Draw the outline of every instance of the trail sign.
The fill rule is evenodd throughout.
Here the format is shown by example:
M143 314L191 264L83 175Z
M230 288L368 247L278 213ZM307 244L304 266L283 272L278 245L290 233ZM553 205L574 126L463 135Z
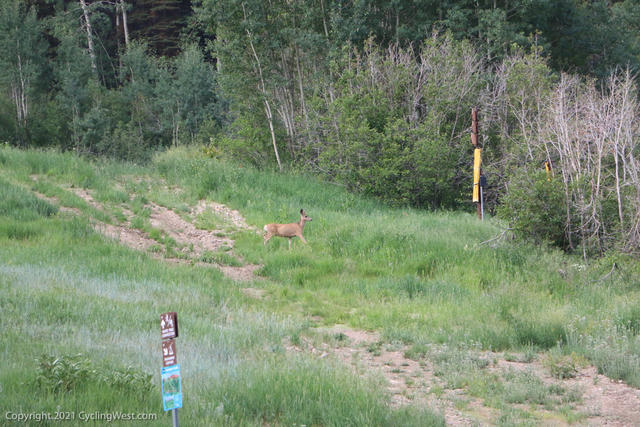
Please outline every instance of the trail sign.
M162 341L163 368L164 367L178 364L177 363L176 344L175 340L171 339Z
M161 330L163 361L163 367L161 370L161 378L163 409L166 411L172 411L172 415L173 427L179 427L178 412L178 408L182 408L182 396L180 370L180 365L177 364L176 343L174 339L178 337L178 321L176 312L169 312L161 314Z
M161 339L172 339L178 337L178 321L176 312L170 312L161 314Z
M180 365L174 365L161 368L161 375L162 397L164 411L175 410L182 407L182 393L181 386Z

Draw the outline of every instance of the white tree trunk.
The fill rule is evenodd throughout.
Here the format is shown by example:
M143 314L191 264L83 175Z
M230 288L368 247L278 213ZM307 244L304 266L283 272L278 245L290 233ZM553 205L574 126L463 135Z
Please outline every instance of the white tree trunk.
M86 27L88 48L91 60L91 64L93 72L97 77L97 65L95 51L94 47L92 34L92 30L88 8L85 0L79 0L82 9Z
M273 123L273 114L269 102L260 61L252 41L252 37L251 32L247 29L246 31L248 36L250 45L254 58L255 59L260 81L260 88L264 97L265 111L270 130L273 147L279 170L282 170L282 167L276 142L276 138ZM245 18L246 20L246 11L243 4L242 6Z
M128 50L129 44L129 33L128 28L127 13L127 9L126 5L125 0L120 0L120 5L122 16L123 22L123 26L125 41L125 46Z

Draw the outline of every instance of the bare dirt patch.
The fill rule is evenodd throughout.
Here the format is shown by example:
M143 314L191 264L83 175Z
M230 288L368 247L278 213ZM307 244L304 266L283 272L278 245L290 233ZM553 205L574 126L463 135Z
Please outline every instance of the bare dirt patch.
M141 231L123 226L117 226L100 222L96 222L94 225L94 229L100 233L110 238L118 241L122 244L130 248L141 251L147 251L152 247L157 245L157 242L149 237Z
M337 325L327 329L320 328L317 332L331 336L335 340L330 344L325 342L315 343L311 340L304 339L300 346L286 345L288 351L301 352L309 352L321 358L332 357L353 368L358 375L378 374L385 379L391 398L391 405L398 407L411 404L421 406L428 406L445 417L447 425L469 426L476 425L475 421L455 408L455 396L460 392L455 390L443 390L439 380L433 373L433 369L430 364L409 359L404 356L404 348L400 346L384 346L378 333L352 329L343 325ZM434 394L435 389L444 394Z
M256 230L248 225L240 213L221 204L209 201L201 200L186 218L165 207L150 202L145 206L151 210L149 219L152 227L157 229L175 241L178 246L179 257L173 256L164 249L162 243L155 240L146 232L132 227L131 222L135 214L125 207L121 210L128 219L124 222L115 225L93 220L94 229L100 233L119 242L124 245L133 249L147 252L156 258L162 258L170 262L211 266L219 269L228 277L235 281L246 282L259 279L254 273L261 265L247 264L239 266L224 265L214 261L210 262L203 262L202 257L208 253L214 253L224 250L228 257L233 257L242 263L241 258L233 254L234 240L224 235L223 230L206 230L197 228L192 221L200 214L209 209L213 211L236 229ZM81 188L69 188L72 192L81 198L88 204L98 210L105 211L104 206L93 198L92 194L88 190ZM82 213L77 209L60 206L60 210L78 215ZM49 198L41 194L36 195L55 204L60 205L59 201L54 198Z
M503 360L502 354L496 353L498 364L491 369L506 371L512 369L518 371L525 371L532 372L546 384L563 386L567 388L582 391L582 400L577 406L577 411L586 415L586 425L593 426L613 426L617 427L640 426L640 391L618 380L613 380L597 372L597 368L593 366L586 366L578 369L573 378L559 379L552 376L548 370L538 361L527 363Z
M193 211L195 217L207 210L211 210L232 224L238 229L253 230L257 230L255 227L248 225L242 215L236 210L231 209L225 205L210 201L200 200Z
M197 228L190 222L184 219L173 211L158 205L152 203L147 206L151 208L150 222L152 226L164 231L180 245L192 247L193 254L196 258L201 256L206 251L216 252L223 247L233 248L234 241L229 238L218 236L214 231L202 230Z

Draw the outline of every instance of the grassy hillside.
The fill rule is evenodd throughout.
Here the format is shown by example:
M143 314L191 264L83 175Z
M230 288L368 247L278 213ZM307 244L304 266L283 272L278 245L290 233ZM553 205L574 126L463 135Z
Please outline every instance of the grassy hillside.
M540 357L557 369L566 360L595 364L606 375L640 387L640 269L635 262L619 257L586 264L583 260L544 248L491 239L501 233L501 225L490 220L480 224L473 215L451 212L430 213L408 209L393 209L348 193L344 189L301 176L264 172L203 158L196 152L177 150L159 155L147 166L104 162L92 163L68 153L22 151L0 148L0 344L5 362L0 367L1 410L17 412L93 411L154 412L162 418L159 384L160 354L159 313L178 311L181 331L177 356L183 367L185 406L180 415L184 425L264 425L440 425L444 418L422 405L392 406L381 378L373 372L361 377L339 361L289 349L307 339L330 341L345 338L317 332L337 324L381 334L379 345L400 345L411 359L440 365L443 377L500 412L502 421L528 419L521 409L515 416L476 361L467 353L490 350ZM249 224L261 229L266 222L294 222L301 207L314 219L305 227L306 246L296 240L290 252L284 239L274 239L265 247L259 234L250 230L228 230L236 245L233 252L208 255L229 264L259 263L258 278L250 286L227 279L219 270L193 263L168 263L154 255L153 251L180 256L179 244L150 224L149 201L186 216L200 199L214 200L238 210ZM156 239L159 245L146 253L129 249L95 231L95 223L121 223L132 214L131 225ZM198 227L215 229L221 219L205 212L195 219ZM263 289L262 299L249 296L241 291L247 287ZM77 188L92 193L95 205L77 195ZM504 381L502 389L506 397L518 381ZM535 389L535 381L527 381L526 390Z

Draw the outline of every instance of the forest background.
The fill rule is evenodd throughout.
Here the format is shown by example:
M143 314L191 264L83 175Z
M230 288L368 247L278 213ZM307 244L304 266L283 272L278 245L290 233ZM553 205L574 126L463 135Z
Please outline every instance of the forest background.
M342 1L320 0L3 0L0 9L0 142L24 148L50 148L145 163L155 153L170 146L201 145L203 154L253 166L310 173L393 204L432 209L470 209L472 150L469 137L472 107L480 110L480 141L484 151L483 171L488 178L487 210L505 218L514 234L591 256L611 251L637 252L640 241L640 132L636 73L640 64L640 1L528 0L414 0ZM547 174L545 161L553 167Z

